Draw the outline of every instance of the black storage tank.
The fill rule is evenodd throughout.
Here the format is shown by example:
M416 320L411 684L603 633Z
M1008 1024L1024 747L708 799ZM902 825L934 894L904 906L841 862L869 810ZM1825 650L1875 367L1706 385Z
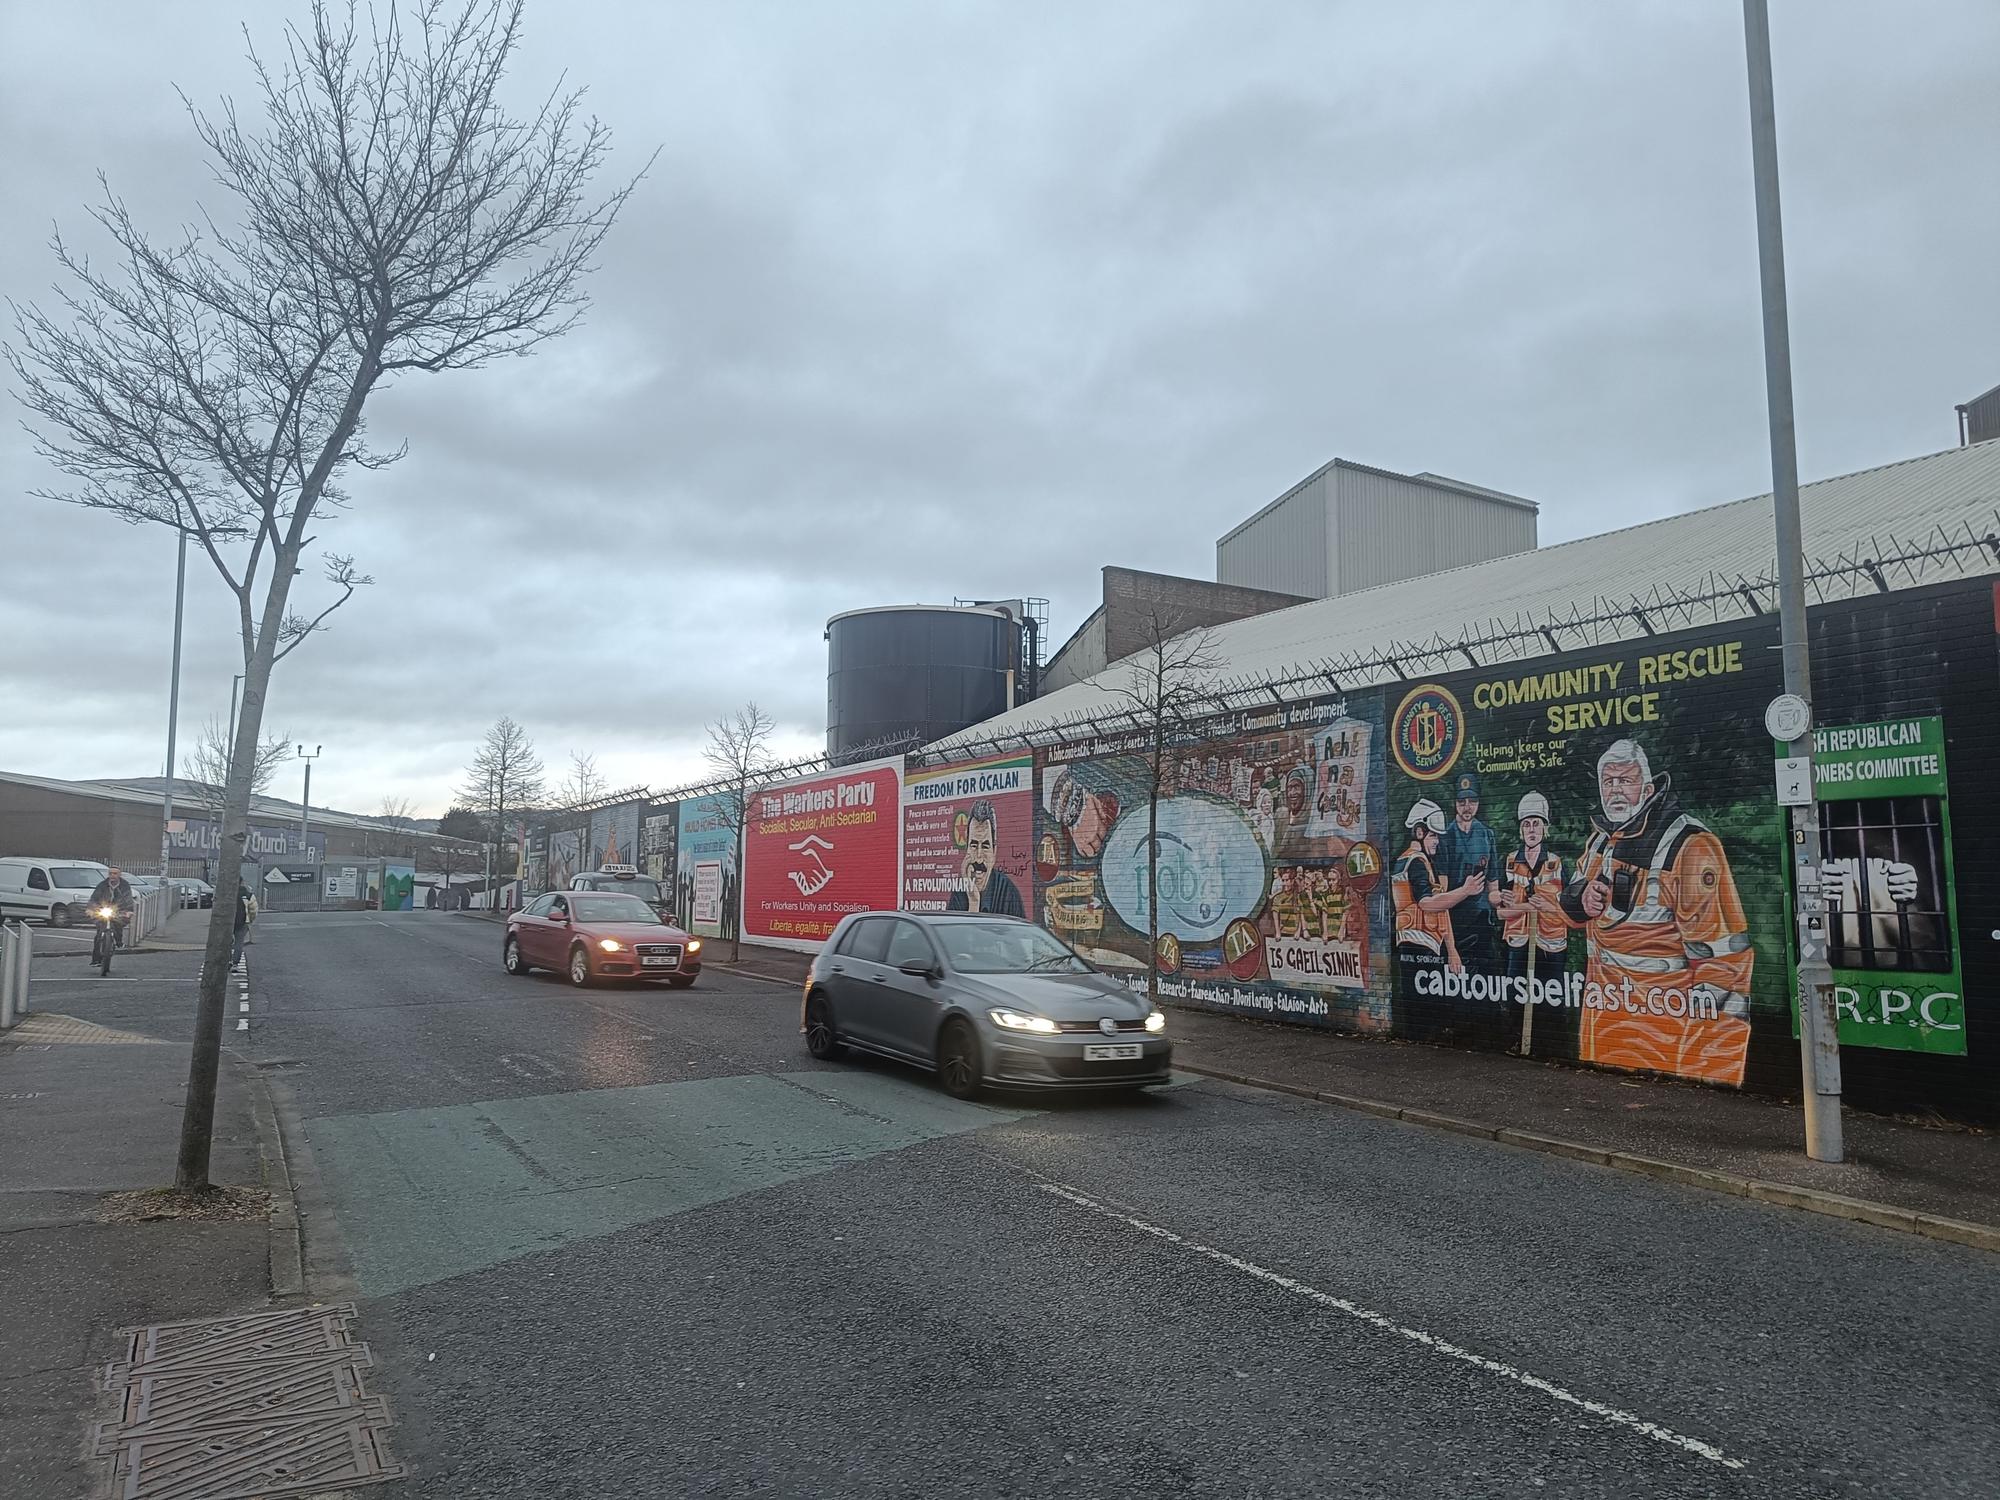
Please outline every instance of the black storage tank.
M1008 608L911 605L854 610L834 616L825 629L829 647L827 752L835 763L858 758L894 739L915 735L926 743L1006 711L1020 693L1021 623Z

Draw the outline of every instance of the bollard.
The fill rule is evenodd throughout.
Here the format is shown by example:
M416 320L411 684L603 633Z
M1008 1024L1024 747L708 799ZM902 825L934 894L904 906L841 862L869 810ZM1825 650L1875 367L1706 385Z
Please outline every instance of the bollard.
M0 1030L10 1029L28 1014L29 963L32 947L32 935L23 922L0 923Z

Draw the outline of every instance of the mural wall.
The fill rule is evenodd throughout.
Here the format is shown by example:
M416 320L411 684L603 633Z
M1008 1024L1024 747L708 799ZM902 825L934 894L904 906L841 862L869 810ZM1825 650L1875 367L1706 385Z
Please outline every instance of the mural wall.
M547 890L568 890L572 877L593 866L585 863L589 830L585 828L551 829L548 835L545 879Z
M751 794L745 839L742 921L745 939L810 950L818 947L847 912L895 908L900 895L902 760L898 759L857 764L786 783L758 788Z
M725 794L712 794L680 801L676 808L678 822L675 874L676 887L675 900L682 926L693 935L719 939L733 935L739 912L735 833L729 816L730 804Z
M1032 854L1035 830L1034 757L1026 754L907 771L902 790L903 877L901 906L912 911L969 911L1032 918L1035 910L1035 876Z
M1115 742L1047 751L1042 757L1035 860L1044 923L1102 966L1142 987L1148 963L1158 964L1164 993L1192 1004L1359 1030L1382 1030L1389 1026L1385 908L1375 897L1383 882L1383 742L1379 695L1308 701L1261 713L1220 717L1164 757L1157 813L1159 939L1152 948L1148 871L1150 762L1137 746Z
M1390 867L1397 950L1396 1031L1415 1040L1519 1047L1527 1008L1531 1052L1740 1086L1751 1064L1753 1028L1773 1045L1784 1041L1788 994L1782 812L1776 803L1761 710L1780 685L1773 631L1755 624L1733 630L1643 642L1441 678L1401 690L1390 716L1391 804L1400 839Z
M590 815L587 869L601 869L607 864L638 865L640 831L641 803L634 801L594 810Z
M639 824L637 863L642 872L656 879L672 881L675 869L678 826L678 814L675 805L668 803L649 806Z

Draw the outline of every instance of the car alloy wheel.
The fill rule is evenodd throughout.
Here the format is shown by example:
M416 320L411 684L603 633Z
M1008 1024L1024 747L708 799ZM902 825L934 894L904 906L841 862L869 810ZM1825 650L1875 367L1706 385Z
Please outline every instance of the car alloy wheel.
M832 1060L845 1051L839 1041L831 1005L824 993L816 993L809 1000L806 1007L805 1030L808 1051L816 1060Z
M509 935L504 943L503 966L508 974L518 976L529 973L529 967L522 959L516 937Z
M968 1024L962 1020L954 1020L946 1025L939 1038L937 1071L945 1091L956 1099L971 1099L978 1094L982 1082L977 1040Z
M580 945L573 948L571 952L568 971L570 982L577 987L585 987L589 982L588 958L585 951Z
M66 928L70 926L72 921L71 913L68 906L59 904L51 908L49 916L49 925L58 928Z

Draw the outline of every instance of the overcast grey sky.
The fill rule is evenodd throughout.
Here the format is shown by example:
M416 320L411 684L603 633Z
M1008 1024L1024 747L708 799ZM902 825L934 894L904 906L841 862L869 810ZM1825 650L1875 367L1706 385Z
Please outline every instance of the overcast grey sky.
M409 442L404 463L353 480L354 508L320 532L378 580L278 670L267 724L324 747L313 799L366 812L394 792L438 813L483 731L502 712L523 722L551 764L588 749L614 781L668 786L695 773L704 722L755 696L805 751L824 737L824 618L844 607L1043 594L1060 640L1091 606L1106 562L1212 577L1214 537L1330 457L1438 471L1540 500L1545 543L1757 492L1768 486L1740 7L1732 2L1297 3L540 0L518 68L522 104L565 69L613 131L624 168L663 148L607 249L586 327L529 361L403 383L370 408L377 443ZM2000 127L2000 7L1989 0L1775 0L1773 21L1803 474L1819 478L1952 445L1955 405L2000 381L2000 314L1990 290L2000 214L1989 165ZM0 292L45 298L50 225L81 231L98 172L163 230L215 197L177 97L253 99L239 21L269 48L300 2L0 0ZM0 768L73 776L157 773L164 750L172 538L26 496L43 483L11 395L0 395ZM201 561L191 561L182 731L226 710L235 660L227 593Z

